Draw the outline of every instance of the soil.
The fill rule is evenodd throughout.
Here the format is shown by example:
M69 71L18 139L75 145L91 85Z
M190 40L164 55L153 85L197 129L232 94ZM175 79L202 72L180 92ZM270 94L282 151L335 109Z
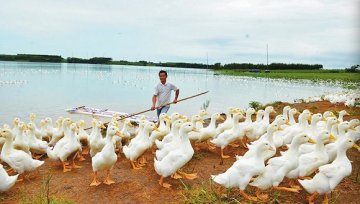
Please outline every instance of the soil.
M212 189L210 193L217 195L224 201L232 203L246 203L248 202L240 196L238 191L235 189L227 193L223 190L213 189L209 181L210 175L214 175L223 172L231 166L235 160L234 155L243 155L247 151L240 146L239 148L229 147L225 148L225 153L232 157L228 159L222 160L219 155L219 149L208 151L206 144L200 144L200 150L195 153L194 157L184 168L184 172L197 172L198 178L194 180L176 180L168 177L164 180L172 185L170 190L162 187L158 184L159 177L154 170L153 163L153 155L150 150L145 154L147 159L148 163L142 170L132 170L129 162L122 154L112 171L112 178L116 183L109 186L104 184L97 187L90 187L92 176L91 158L87 155L86 161L76 162L83 167L63 174L62 169L59 163L45 158L45 164L36 171L28 174L24 182L19 182L7 192L0 194L0 203L18 203L35 197L41 195L42 182L47 175L51 174L51 178L49 186L49 193L50 197L62 198L78 203L184 203L184 196L194 196L190 191L195 191L200 188ZM360 166L360 153L354 149L349 149L348 155L353 165L353 170L352 174L341 182L332 193L330 200L333 203L360 203L358 199L360 195L360 180L359 176ZM326 102L300 103L295 104L279 103L272 104L279 115L282 113L282 109L286 104L299 110L309 109L314 113L330 110L335 111L346 110L352 115L344 117L346 121L355 118L360 119L360 108L354 108L347 107L342 104L333 104ZM273 191L268 191L263 193L269 193L270 199L264 203L306 203L307 192L303 190L298 193L293 193ZM324 196L318 196L314 203L321 203ZM248 186L248 192L254 195L255 190ZM100 177L102 180L105 176L105 172L101 172ZM286 179L282 184L286 186L288 181ZM207 203L211 201L205 200L201 201ZM193 190L186 190L186 187L187 187Z

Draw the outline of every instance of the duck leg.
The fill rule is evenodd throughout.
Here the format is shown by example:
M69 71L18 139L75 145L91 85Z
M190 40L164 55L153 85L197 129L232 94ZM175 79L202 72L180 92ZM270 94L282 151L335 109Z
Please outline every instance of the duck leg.
M103 183L109 185L114 184L112 183L116 183L114 181L110 179L110 170L111 172L110 168L108 171L107 169L107 175Z
M261 193L260 189L256 189L256 194L257 198L263 201L268 200L269 197L268 194L261 194Z
M251 196L247 194L242 190L240 190L240 195L242 195L245 199L255 202L257 202L259 200L255 197Z
M193 179L197 178L197 173L189 174L186 173L181 171L178 171L179 174L183 177L189 180L193 180Z
M216 149L216 146L211 143L210 140L207 140L206 142L208 146L209 151L210 150L212 150Z
M300 186L295 184L295 181L291 179L289 182L289 186L292 188L298 189L301 190L301 187Z
M130 161L132 168L136 170L142 169L142 167L137 166L134 161Z
M64 173L67 172L71 171L71 168L68 167L66 163L68 163L63 161L62 163L63 167L63 171Z
M74 156L72 160L72 168L77 169L81 168L82 167L75 164L75 159L79 154L79 152L77 152Z
M221 157L222 159L226 159L230 157L231 156L225 155L224 156L223 148L221 148Z
M246 149L248 149L247 144L246 146L247 142L247 138L245 137L244 137L239 141L241 141L241 145Z
M81 161L85 161L86 160L83 156L82 150L81 152L79 151L77 155L78 160Z
M176 172L170 176L173 177L171 178L178 179L183 178L180 173Z
M324 198L323 204L328 204L329 202L328 193L325 193Z
M163 178L165 177L161 176L159 182L159 183L161 186L169 189L171 186L169 183L165 183L163 180L165 179Z
M141 164L145 164L143 165L147 164L147 161L144 154L143 154L140 159L139 163Z
M231 143L230 142L229 146L236 148L240 146L241 145L236 144L236 141Z
M10 167L10 168L6 170L6 173L10 175L11 174L15 173L15 170L14 169Z
M313 178L306 176L299 176L298 179L303 180L310 180Z
M101 184L101 183L98 178L97 173L97 171L94 171L93 176L94 174L93 179L93 180L91 184L89 185L92 186L97 186Z
M277 190L286 191L290 192L299 193L299 190L301 189L294 188L280 187L273 187L273 189Z
M86 146L84 147L83 148L82 155L88 155L89 153L89 148L90 147Z
M307 199L309 203L309 204L313 204L314 202L314 200L318 195L317 191L316 193L315 191L312 195L307 197Z

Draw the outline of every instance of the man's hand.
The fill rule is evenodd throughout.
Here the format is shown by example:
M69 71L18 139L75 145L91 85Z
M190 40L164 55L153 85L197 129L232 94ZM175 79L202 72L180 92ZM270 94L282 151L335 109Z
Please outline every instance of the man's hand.
M176 104L177 103L177 99L174 99L173 103Z
M152 106L151 109L153 112L155 110L155 106Z

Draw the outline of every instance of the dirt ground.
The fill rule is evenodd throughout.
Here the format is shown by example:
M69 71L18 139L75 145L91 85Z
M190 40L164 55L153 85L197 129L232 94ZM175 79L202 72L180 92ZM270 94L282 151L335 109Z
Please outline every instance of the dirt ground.
M171 190L165 189L159 186L158 181L159 177L154 170L153 163L153 159L154 155L149 150L146 154L148 163L142 170L133 170L128 162L123 155L118 160L112 172L112 178L116 183L109 186L104 184L97 187L90 187L92 176L91 159L88 155L85 161L77 163L83 167L66 173L62 173L62 168L58 162L51 161L46 158L45 163L39 170L31 173L24 182L20 182L7 192L0 194L0 203L18 203L24 200L28 201L34 196L39 196L41 190L42 182L47 175L52 174L49 186L49 190L50 197L62 198L77 203L179 203L187 202L206 203L218 203L222 202L235 203L249 203L241 197L236 189L227 192L224 190L219 190L214 186L210 184L210 175L223 172L232 165L235 160L234 155L243 155L246 150L241 147L237 148L229 147L225 149L225 153L233 157L222 161L219 156L219 149L209 151L205 144L200 146L201 150L195 153L194 157L184 168L184 172L197 172L198 178L194 180L175 180L171 178L166 178L166 182L168 182L172 185ZM353 149L349 149L348 155L353 165L353 173L342 181L331 195L330 203L360 203L359 199L360 193L360 180L359 176L360 166L360 153ZM345 117L345 120L356 118L360 119L360 108L350 108L340 104L333 105L328 102L316 102L310 103L289 104L299 110L308 109L315 113L330 110L334 111L347 110L351 115ZM264 203L306 203L307 192L303 190L299 193L293 193L274 191L268 191L270 199ZM284 106L288 104L283 103L272 104L280 115ZM317 204L322 202L323 196L319 196L315 201ZM255 190L249 187L247 191L254 194ZM100 172L100 178L103 179L105 172ZM286 179L281 185L286 185L288 181ZM209 200L211 196L217 199Z

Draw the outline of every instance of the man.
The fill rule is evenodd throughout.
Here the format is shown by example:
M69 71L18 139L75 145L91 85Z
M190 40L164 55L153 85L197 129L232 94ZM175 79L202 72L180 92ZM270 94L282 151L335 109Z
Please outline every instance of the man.
M158 75L160 80L160 82L155 88L154 94L152 98L152 105L151 110L155 110L156 105L156 101L158 106L157 110L157 114L158 118L161 113L167 113L170 107L170 105L163 106L166 104L170 102L171 92L171 91L175 91L175 98L173 101L174 105L175 103L176 105L179 94L179 89L174 85L168 82L167 81L167 72L163 70L161 70Z

